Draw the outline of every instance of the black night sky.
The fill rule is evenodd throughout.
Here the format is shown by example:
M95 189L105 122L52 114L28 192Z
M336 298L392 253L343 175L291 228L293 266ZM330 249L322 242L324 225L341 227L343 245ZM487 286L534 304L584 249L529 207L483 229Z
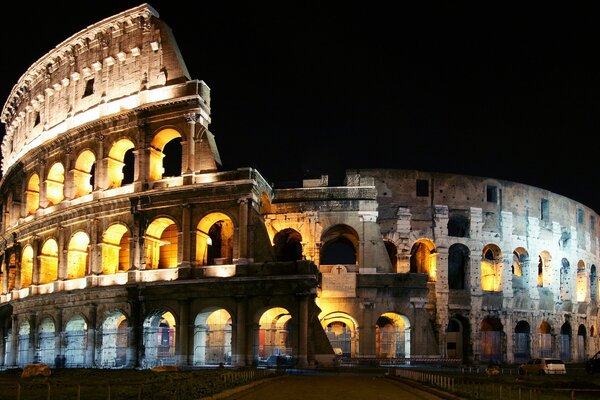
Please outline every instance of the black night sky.
M526 183L570 197L600 212L597 109L600 104L600 66L598 60L600 24L592 2L571 3L487 2L247 2L155 0L149 2L172 29L192 78L204 80L212 90L212 129L226 170L254 166L277 188L328 173L335 182L349 168L397 168L467 174ZM12 87L29 66L55 46L88 25L142 3L138 1L107 1L14 3L15 12L5 13L0 29L3 40L0 97L3 105Z

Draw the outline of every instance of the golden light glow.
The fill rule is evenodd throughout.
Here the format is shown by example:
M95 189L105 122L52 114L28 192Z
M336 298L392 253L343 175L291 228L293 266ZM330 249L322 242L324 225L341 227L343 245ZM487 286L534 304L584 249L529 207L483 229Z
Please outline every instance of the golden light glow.
M578 302L585 302L586 300L589 285L588 280L586 273L585 263L581 260L578 262L577 271L576 294Z
M39 207L39 202L40 180L38 174L33 174L29 179L26 192L26 211L27 215L34 214Z
M89 150L84 150L78 157L75 163L75 167L73 171L73 183L74 189L73 198L77 198L83 196L92 192L93 188L91 184L91 171L96 159L94 154Z
M57 280L58 278L58 245L54 239L48 239L44 244L41 251L40 260L40 284L47 284Z
M22 250L21 269L21 289L29 287L32 283L33 259L34 254L32 246L27 246Z
M102 246L102 274L113 274L122 271L127 271L129 268L129 233L127 227L121 224L111 225L103 234L101 248Z
M173 328L176 326L175 321L175 319L172 313L168 312L165 313L160 317L166 321L169 326L169 327Z
M173 268L177 266L178 230L177 226L174 221L168 218L163 217L153 220L146 230L145 243L146 269Z
M69 243L67 257L67 279L72 279L83 278L86 274L87 270L89 237L85 232L77 232L72 237Z
M437 253L435 249L435 246L431 240L427 239L419 239L413 246L411 253L411 264L416 264L416 272L423 273L427 273L428 277L428 281L435 282L437 279Z
M218 309L210 314L206 320L206 324L209 325L219 325L221 326L231 322L231 317L227 310L223 309Z
M124 176L123 171L125 155L126 152L135 147L132 141L128 139L120 139L112 145L108 155L107 164L107 168L108 188L116 188L121 186Z
M164 155L162 151L167 143L173 139L182 137L180 133L174 129L169 128L162 130L155 135L151 143L151 149L149 157L149 180L161 180L164 172L163 161Z
M494 245L487 245L482 251L482 257L480 266L481 274L481 282L482 290L489 291L501 291L502 263L498 261L500 252L500 249Z
M213 258L223 258L231 260L233 253L233 244L234 226L232 221L228 215L218 212L208 214L202 218L197 226L196 233L196 262L200 265L208 265L209 257L209 250ZM209 236L211 229L216 223L220 223L220 236L215 238L218 242ZM211 246L219 246L218 249Z
M49 205L55 205L61 202L64 198L64 167L60 162L56 162L58 163L53 164L49 171L47 180L46 181L46 197L49 202Z

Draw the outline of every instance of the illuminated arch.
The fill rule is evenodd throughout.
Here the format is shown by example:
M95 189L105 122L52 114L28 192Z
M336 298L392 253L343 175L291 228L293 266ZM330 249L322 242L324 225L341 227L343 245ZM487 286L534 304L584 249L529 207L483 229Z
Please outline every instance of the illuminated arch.
M40 177L35 173L31 175L28 181L25 199L26 203L26 214L30 215L34 214L39 207Z
M385 248L391 264L392 266L392 271L397 273L398 269L398 250L395 243L393 241L389 240L384 240L384 242Z
M554 353L553 352L552 329L551 325L547 321L543 321L540 325L539 329L540 337L540 343L539 341L540 349L540 357L553 357Z
M22 321L19 326L18 335L17 365L22 368L26 365L31 362L30 351L30 345L29 347L31 329L30 325L28 321Z
M332 312L321 318L321 324L324 330L335 353L344 357L351 358L359 355L359 326L356 320L348 314L341 312Z
M49 170L46 182L46 197L50 206L55 205L61 202L64 198L64 166L59 162L55 162Z
M143 344L145 349L144 358L142 365L147 368L151 368L158 365L173 365L177 362L175 341L176 339L176 321L174 315L170 312L161 310L152 313L144 319L143 328Z
M102 249L102 274L113 274L119 272L127 271L129 268L129 257L130 253L129 246L129 242L130 236L128 228L122 224L113 224L104 233L102 237L102 241L101 245Z
M150 181L158 180L162 179L165 171L163 163L163 158L165 158L165 154L163 151L166 145L173 140L177 139L181 139L182 135L176 130L171 128L167 128L159 131L152 140L151 144L149 162L150 166L149 177ZM165 160L176 164L177 160ZM181 166L181 160L179 160L179 166Z
M101 335L100 358L99 365L103 368L115 368L126 367L128 364L128 320L122 311L118 310L113 310L107 314L101 326Z
M433 282L437 280L437 252L434 243L428 239L418 239L412 246L410 254L410 273L426 273L428 276L428 280Z
M232 321L230 313L226 309L220 308L210 308L203 311L196 316L194 324L194 342L193 365L218 365L222 363L224 365L231 364L232 348Z
M278 232L273 239L273 246L277 262L278 261L294 261L302 259L302 235L297 231L289 227Z
M40 362L50 365L54 365L55 359L55 339L56 335L55 324L53 320L49 317L46 317L42 319L38 328L38 338L39 354Z
M214 212L205 216L199 221L196 231L196 264L201 265L228 264L233 263L234 228L234 224L231 218L226 214L219 212Z
M481 286L483 291L492 291L497 292L502 290L502 254L500 249L497 245L489 244L482 249L481 268Z
M67 261L67 279L72 279L81 278L85 276L87 272L88 260L89 259L88 248L90 241L88 236L85 232L79 231L72 236L68 246Z
M411 351L410 322L406 316L392 312L388 312L380 315L377 320L375 328L376 342L376 355L380 358L410 358Z
M358 265L359 255L359 237L356 231L351 226L340 224L329 227L325 230L321 236L321 241L323 244L320 251L320 265L334 265L338 264L349 265Z
M165 217L160 217L153 220L146 230L145 245L146 269L154 269L175 268L178 263L178 228L176 224L172 219Z
M529 270L528 268L529 260L529 256L527 250L521 247L517 247L513 252L513 256L512 271L514 277L523 277L528 278L529 274L528 275Z
M287 309L280 307L274 307L263 312L259 320L258 342L256 347L257 351L256 356L261 359L265 359L272 355L292 355L292 338L290 321L292 317Z
M79 155L76 160L74 168L72 172L73 186L73 198L77 198L88 194L93 191L93 170L96 159L94 153L89 150L84 150Z
M33 265L33 261L34 253L33 249L30 245L26 245L22 252L20 271L20 275L21 289L29 287L32 283Z
M108 189L119 187L121 186L125 177L124 170L126 166L126 153L130 150L135 148L134 144L130 139L124 138L115 142L111 147L107 159L106 169L108 185Z
M577 267L576 295L577 302L585 302L588 295L588 286L589 288L588 277L586 271L586 267L583 260L579 260Z
M54 239L50 238L44 242L41 252L40 257L40 284L45 284L50 283L58 279L58 247L57 243Z
M78 367L80 368L86 366L87 331L87 323L82 315L76 315L67 322L65 329L65 334L66 350L65 348L66 364L67 367Z
M260 214L262 215L266 214L271 213L271 198L264 192L262 192L260 198Z
M543 272L551 270L551 263L552 257L548 251L545 250L540 253L538 261L537 282L537 287L544 287L549 283L544 280L548 279L546 274Z

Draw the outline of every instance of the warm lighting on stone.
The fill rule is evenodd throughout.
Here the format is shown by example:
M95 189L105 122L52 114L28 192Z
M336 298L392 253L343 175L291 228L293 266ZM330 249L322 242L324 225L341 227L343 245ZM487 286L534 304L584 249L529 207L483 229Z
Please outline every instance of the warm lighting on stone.
M21 265L21 288L28 288L32 283L33 261L34 254L32 246L26 246L23 250L22 254Z
M85 232L78 232L70 239L67 256L67 279L83 278L86 274L88 259L88 252L89 238Z
M102 274L113 274L119 271L127 271L129 263L129 236L127 226L120 224L113 224L105 232L102 239Z
M41 251L40 260L40 284L47 284L52 282L58 279L58 245L54 239L48 239L44 244Z
M90 181L92 176L91 173L93 167L96 159L94 154L88 150L84 150L78 157L76 161L74 170L71 171L72 175L71 180L72 178L74 189L73 198L77 198L85 195L91 193L93 189Z
M106 160L107 181L108 180L106 187L109 188L116 188L121 186L123 178L124 178L123 171L125 156L127 151L134 148L134 144L128 139L121 139L112 145Z
M29 179L27 187L26 196L26 209L27 215L34 214L39 207L39 202L40 180L38 174L33 174Z
M146 269L169 268L173 268L177 266L177 245L178 241L177 232L177 225L171 219L162 217L156 219L148 226L145 239Z
M59 203L63 200L64 196L64 167L60 162L53 164L49 171L47 180L45 181L46 187L46 195L49 205L55 205Z

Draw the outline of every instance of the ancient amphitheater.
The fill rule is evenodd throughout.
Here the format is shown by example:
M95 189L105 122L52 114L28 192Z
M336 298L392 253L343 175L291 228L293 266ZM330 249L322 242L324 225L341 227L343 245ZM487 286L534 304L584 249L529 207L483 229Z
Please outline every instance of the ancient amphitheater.
M2 144L1 227L0 366L7 368L38 362L69 367L148 368L158 365L256 365L271 355L289 355L298 366L330 365L337 356L350 361L381 359L399 363L441 359L468 363L519 362L533 356L557 356L569 361L581 361L600 349L598 334L598 214L585 205L540 188L489 178L407 170L348 170L344 186L329 186L327 176L303 182L302 188L275 189L253 168L223 171L211 125L210 85L190 77L170 29L151 6L144 4L99 22L65 40L31 66L16 83L1 112L6 131Z

